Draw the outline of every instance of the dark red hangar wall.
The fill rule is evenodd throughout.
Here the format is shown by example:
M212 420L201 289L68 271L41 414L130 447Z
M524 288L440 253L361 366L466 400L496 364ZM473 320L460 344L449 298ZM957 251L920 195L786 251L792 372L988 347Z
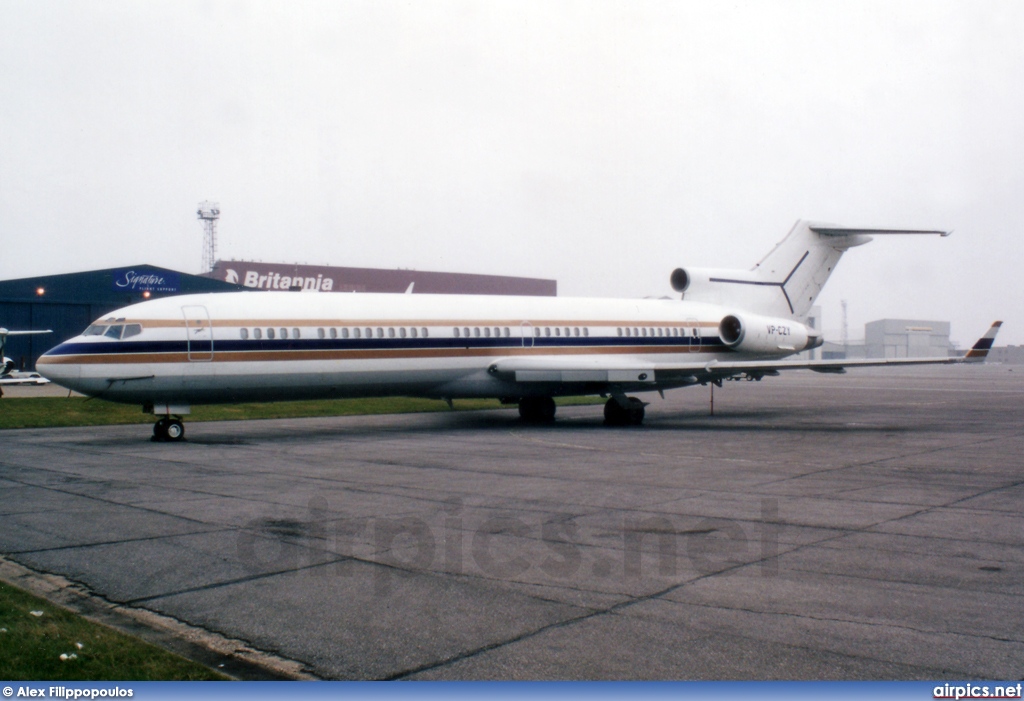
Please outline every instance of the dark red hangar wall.
M207 277L252 289L277 290L301 289L307 291L330 292L370 292L403 293L414 283L413 292L423 294L459 294L557 296L557 281L533 278L395 269L376 269L284 264L238 261L217 261Z

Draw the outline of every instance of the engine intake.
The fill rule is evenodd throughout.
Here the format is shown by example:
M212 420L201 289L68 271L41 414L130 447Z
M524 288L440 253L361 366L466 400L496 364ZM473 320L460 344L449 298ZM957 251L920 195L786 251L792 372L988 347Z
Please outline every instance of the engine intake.
M684 268L677 268L671 273L670 280L672 288L677 292L681 293L686 291L690 285L691 277L689 273Z

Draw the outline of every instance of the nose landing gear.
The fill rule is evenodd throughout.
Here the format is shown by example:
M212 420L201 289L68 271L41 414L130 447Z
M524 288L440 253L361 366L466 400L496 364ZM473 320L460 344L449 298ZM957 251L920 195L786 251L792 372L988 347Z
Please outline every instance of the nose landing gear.
M606 403L604 408L605 426L637 426L642 424L645 414L645 403L636 397L621 397L625 400L625 404L613 396Z
M185 430L183 423L179 418L167 416L159 419L154 425L152 440L156 442L167 442L180 441L184 439Z
M519 412L522 419L527 422L534 423L549 423L555 420L556 406L554 400L550 397L523 397L519 403Z

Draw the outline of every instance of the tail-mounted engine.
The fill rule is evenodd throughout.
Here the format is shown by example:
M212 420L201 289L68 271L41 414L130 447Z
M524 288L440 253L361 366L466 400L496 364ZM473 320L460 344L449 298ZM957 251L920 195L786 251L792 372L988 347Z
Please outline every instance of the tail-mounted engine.
M778 354L783 353L794 353L823 345L823 339L818 335L811 332L804 324L790 319L774 318L745 314L730 314L723 318L719 326L719 335L723 343L728 347L741 352Z

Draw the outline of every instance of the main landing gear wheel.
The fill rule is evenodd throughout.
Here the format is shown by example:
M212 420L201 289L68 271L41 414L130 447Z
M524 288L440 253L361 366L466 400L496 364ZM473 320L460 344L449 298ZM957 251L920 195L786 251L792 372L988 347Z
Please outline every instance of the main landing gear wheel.
M613 397L606 402L604 410L605 424L609 426L637 426L642 424L645 414L644 403L636 397L627 397L628 406L624 407Z
M521 418L525 421L533 423L548 423L554 421L556 410L556 406L554 400L550 397L527 397L520 400L519 405L519 411Z
M183 440L185 432L183 422L179 419L167 417L163 417L158 420L154 426L153 440L162 442Z

